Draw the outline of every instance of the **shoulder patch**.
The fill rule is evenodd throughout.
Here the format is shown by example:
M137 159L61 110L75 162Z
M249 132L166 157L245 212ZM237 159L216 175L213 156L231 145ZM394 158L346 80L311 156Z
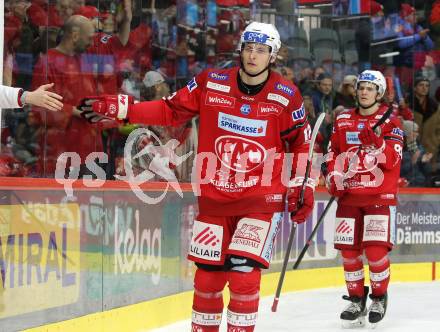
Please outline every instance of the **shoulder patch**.
M198 87L195 77L187 83L187 89L188 89L190 93L195 89Z
M392 130L392 134L403 138L404 134L403 130L402 130L399 128L393 128Z
M292 112L292 120L295 121L301 120L305 118L305 111L304 104L302 104L300 108Z

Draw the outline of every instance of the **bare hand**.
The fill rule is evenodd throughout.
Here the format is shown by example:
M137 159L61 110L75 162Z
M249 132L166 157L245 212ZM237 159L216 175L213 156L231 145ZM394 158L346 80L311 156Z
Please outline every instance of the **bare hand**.
M428 29L424 29L418 32L418 33L421 38L425 38L427 34L428 34L430 30Z
M51 84L46 84L41 86L35 90L30 92L27 92L25 96L25 103L45 108L52 111L57 111L62 109L63 105L61 101L63 97L53 92L47 90L53 87L54 83L49 83Z
M433 155L431 154L433 153L425 153L422 157L421 161L423 162L421 163L425 163L430 161Z

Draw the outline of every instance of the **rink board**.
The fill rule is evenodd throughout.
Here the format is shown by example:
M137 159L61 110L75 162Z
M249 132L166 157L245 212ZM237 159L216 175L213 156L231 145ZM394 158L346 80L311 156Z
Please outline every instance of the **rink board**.
M8 331L32 329L36 331L77 331L81 330L124 331L146 330L166 325L190 317L194 266L186 257L192 234L192 224L198 212L197 203L190 184L180 184L184 197L169 189L162 201L149 206L138 199L126 182L105 183L102 188L86 188L80 182L74 184L74 197L67 197L63 187L53 181L42 179L14 179L2 178L0 184L0 265L4 271L5 290L0 292L0 326ZM392 253L392 282L406 282L439 279L432 263L440 254L440 208L438 202L439 190L415 191L411 189L401 194L396 223L396 246ZM343 285L340 257L333 247L334 217L336 205L332 206L302 262L299 271L290 270L327 204L329 197L324 190L318 188L315 197L316 204L312 214L307 222L298 226L289 259L289 268L283 291L296 291ZM291 222L283 222L274 243L271 269L264 272L261 292L262 296L272 296L275 290L291 229ZM146 195L157 196L167 190L167 183L149 183L140 187Z

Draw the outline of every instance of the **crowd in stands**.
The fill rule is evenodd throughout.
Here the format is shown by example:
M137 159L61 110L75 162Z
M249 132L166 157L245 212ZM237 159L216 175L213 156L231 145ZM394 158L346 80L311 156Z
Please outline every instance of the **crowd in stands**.
M78 153L80 161L68 163L65 176L74 169L82 176L90 173L84 162L92 152L105 152L109 157L109 162L96 161L105 169L108 179L125 174L124 148L128 135L140 126L122 126L111 121L96 123L86 116L84 98L95 95L125 93L139 100L152 100L161 98L181 87L193 76L208 67L225 67L236 64L234 53L240 32L250 18L250 7L258 3L261 9L284 10L285 1L210 1L201 5L191 0L147 1L148 5L136 0L111 1L83 0L5 0L3 70L3 84L32 89L46 83L55 83L53 91L63 96L64 110L55 113L35 107L22 110L4 110L2 116L0 176L55 177L57 158L65 151ZM402 168L402 186L437 186L440 175L440 109L440 0L411 3L407 1L362 1L362 16L352 27L315 27L307 30L292 16L285 15L275 16L283 43L275 69L299 87L304 99L304 107L312 124L320 113L327 114L315 149L325 153L335 117L346 108L356 107L355 87L357 74L367 68L381 70L387 78L388 90L383 101L393 107L395 115L401 118L405 139ZM173 138L179 142L178 155L194 150L197 139L197 119L182 128L172 129L153 126L148 128L152 133L137 138L133 155L148 144L156 145ZM175 167L170 160L165 159L179 180L190 181L192 157L185 164ZM145 157L132 163L140 172L152 162Z

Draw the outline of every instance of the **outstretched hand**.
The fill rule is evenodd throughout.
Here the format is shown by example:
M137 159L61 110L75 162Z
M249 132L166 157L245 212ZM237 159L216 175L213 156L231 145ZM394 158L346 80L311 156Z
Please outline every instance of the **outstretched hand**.
M54 86L54 82L49 84L42 85L35 90L26 93L25 98L25 103L45 108L52 111L58 111L62 109L63 105L62 101L63 97L55 93L48 90Z

